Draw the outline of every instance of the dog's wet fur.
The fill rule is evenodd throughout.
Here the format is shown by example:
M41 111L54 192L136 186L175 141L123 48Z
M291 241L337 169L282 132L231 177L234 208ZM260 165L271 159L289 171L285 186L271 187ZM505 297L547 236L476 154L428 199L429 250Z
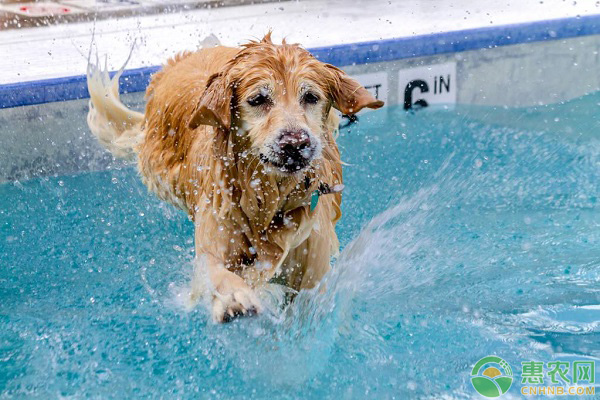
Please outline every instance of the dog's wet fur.
M322 196L313 211L310 206L311 194L320 187L342 185L341 161L335 138L339 121L334 109L351 116L366 107L378 108L384 105L358 83L336 67L319 61L298 44L274 44L269 33L262 40L249 42L240 48L218 46L181 54L170 60L153 78L147 90L147 104L143 118L132 112L127 120L115 118L117 111L126 113L122 104L107 104L97 92L101 89L91 86L90 128L102 139L111 134L115 137L107 147L130 146L137 157L139 170L146 185L159 196L188 212L195 224L196 255L206 255L205 267L211 288L212 314L215 321L226 322L238 316L261 313L262 306L255 291L273 278L296 290L314 287L329 269L331 257L337 254L339 245L334 226L340 217L341 191ZM200 285L192 284L192 298L202 296ZM125 133L136 140L127 141L120 137ZM108 122L103 131L99 128L103 120Z

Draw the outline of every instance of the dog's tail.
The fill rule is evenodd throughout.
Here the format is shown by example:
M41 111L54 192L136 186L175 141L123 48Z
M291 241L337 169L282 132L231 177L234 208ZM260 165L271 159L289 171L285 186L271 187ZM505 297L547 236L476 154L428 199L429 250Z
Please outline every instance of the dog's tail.
M144 114L128 109L120 100L119 93L119 79L124 70L131 56L131 52L126 62L114 76L110 78L105 60L104 68L101 68L97 54L95 64L89 57L87 71L87 84L90 97L87 121L89 128L103 146L109 150L116 157L134 161L137 151L137 147L143 140L144 134L143 127Z

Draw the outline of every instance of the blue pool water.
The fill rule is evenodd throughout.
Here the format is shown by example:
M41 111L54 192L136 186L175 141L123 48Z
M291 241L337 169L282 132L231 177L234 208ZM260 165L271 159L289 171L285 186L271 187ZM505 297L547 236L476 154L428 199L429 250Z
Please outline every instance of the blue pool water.
M600 357L600 137L600 96L593 95L561 105L518 110L460 106L453 110L425 110L409 115L398 109L365 114L358 124L342 131L339 141L345 166L344 214L338 229L344 250L326 281L326 294L302 293L286 311L214 326L202 306L187 312L179 299L190 279L193 258L192 225L184 215L149 195L132 168L39 179L0 185L0 397L37 398L78 397L107 398L155 397L174 398L470 398L476 396L468 378L472 367L481 357L495 353L510 363L517 378L510 392L518 398L521 361Z

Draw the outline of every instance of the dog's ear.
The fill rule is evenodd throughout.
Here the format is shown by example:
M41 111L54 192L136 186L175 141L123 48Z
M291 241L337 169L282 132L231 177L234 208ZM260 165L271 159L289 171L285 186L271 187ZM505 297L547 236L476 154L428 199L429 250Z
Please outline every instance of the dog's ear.
M384 102L375 98L372 94L356 81L341 70L334 66L326 63L325 65L331 75L330 84L330 89L333 102L333 106L345 115L352 115L357 113L365 107L375 109L382 107Z
M229 129L231 121L231 105L232 91L226 82L226 80L222 73L212 74L208 81L204 92L201 97L189 123L189 128L194 129L201 125L209 125L223 129Z

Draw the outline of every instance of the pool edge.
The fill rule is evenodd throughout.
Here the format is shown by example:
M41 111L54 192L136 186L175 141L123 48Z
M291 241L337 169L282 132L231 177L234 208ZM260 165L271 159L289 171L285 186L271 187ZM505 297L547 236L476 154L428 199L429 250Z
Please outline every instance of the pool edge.
M528 43L557 40L600 34L600 14L479 28L381 40L307 49L320 60L339 66L374 63L429 56ZM85 75L73 76L0 85L0 109L89 98ZM120 83L120 93L143 92L154 74L161 66L148 66L124 71Z

